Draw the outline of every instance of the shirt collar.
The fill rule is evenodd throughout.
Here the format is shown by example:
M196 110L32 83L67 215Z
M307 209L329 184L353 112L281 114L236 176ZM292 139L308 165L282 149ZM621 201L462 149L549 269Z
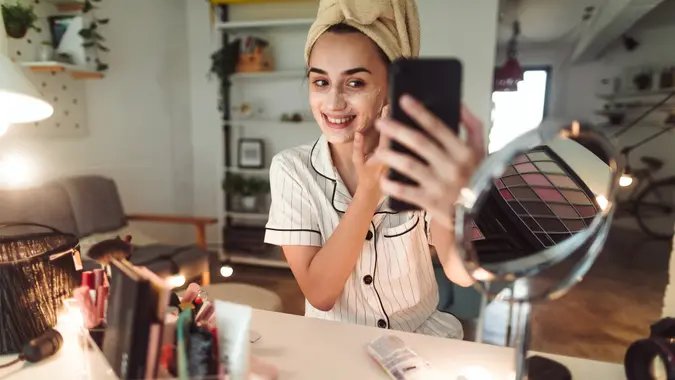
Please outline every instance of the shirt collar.
M313 169L317 174L326 179L333 182L332 194L328 194L332 199L332 205L335 210L341 213L345 213L352 199L350 194L333 163L327 139L322 135L316 142L311 150L310 159L310 163ZM380 200L378 208L375 214L376 217L388 214L394 214L398 213L388 207L387 197L383 196Z

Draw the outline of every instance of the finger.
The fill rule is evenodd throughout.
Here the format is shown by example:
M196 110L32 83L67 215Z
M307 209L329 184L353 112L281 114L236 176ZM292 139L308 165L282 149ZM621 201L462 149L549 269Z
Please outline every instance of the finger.
M380 180L380 187L383 193L393 198L404 201L419 207L425 210L430 208L430 198L426 193L423 188L404 184L397 181L393 181L383 176Z
M455 133L450 128L454 126L446 126L445 123L425 107L422 103L418 101L410 95L403 95L400 100L400 104L403 110L407 114L418 124L447 149L454 148L454 145L461 144L461 141ZM453 146L448 146L448 143L453 143Z
M392 140L396 141L416 154L424 159L428 163L446 162L448 154L428 137L422 133L399 122L391 119L381 119L376 124L381 134Z
M485 131L483 123L471 112L469 108L462 104L461 117L461 121L464 127L467 131L467 142L470 147L475 153L477 157L481 158L485 156Z
M385 118L389 117L389 112L390 108L389 105L384 105L381 110L379 117L380 118Z
M380 149L376 155L378 161L391 168L408 177L427 189L430 193L439 194L443 193L442 187L436 177L431 171L429 167L418 160L408 155L398 153L388 149Z
M200 289L199 285L195 283L190 283L181 299L181 302L192 302L196 297Z
M365 157L364 150L364 137L362 133L358 132L354 135L354 139L352 159L355 165L359 167L363 165L365 160L364 155Z

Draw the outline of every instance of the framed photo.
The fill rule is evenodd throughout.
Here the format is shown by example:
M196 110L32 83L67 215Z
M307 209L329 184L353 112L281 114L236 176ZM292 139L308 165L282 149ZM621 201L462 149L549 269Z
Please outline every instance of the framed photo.
M243 138L238 140L238 167L242 168L259 169L264 167L265 158L264 155L264 141L261 139L253 139Z

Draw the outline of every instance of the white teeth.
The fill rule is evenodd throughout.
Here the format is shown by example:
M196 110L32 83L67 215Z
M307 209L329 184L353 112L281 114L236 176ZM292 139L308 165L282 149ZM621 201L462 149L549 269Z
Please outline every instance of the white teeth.
M335 118L327 117L326 115L327 120L332 123L335 124L341 124L346 123L354 119L354 116L352 116L345 118Z

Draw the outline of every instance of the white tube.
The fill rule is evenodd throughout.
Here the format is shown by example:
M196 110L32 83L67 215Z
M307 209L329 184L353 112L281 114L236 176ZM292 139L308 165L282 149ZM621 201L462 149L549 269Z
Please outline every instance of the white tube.
M216 327L218 332L218 344L220 359L224 366L229 369L229 380L246 380L249 374L250 360L249 331L250 322L252 317L252 309L248 306L217 300L215 300Z

